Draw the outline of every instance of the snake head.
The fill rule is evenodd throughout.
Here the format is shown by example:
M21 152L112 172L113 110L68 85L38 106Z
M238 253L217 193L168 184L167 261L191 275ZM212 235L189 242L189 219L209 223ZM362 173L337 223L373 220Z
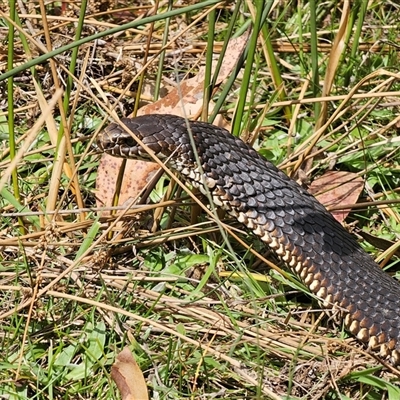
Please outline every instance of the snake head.
M128 129L116 123L112 123L99 133L97 139L97 144L99 149L113 156L131 159L139 159L149 161L153 160L146 150L138 143L130 133L131 132L155 154L158 158L163 159L170 157L177 150L176 140L172 140L167 132L167 128L163 123L155 124L154 118L150 115L144 115L133 119L127 118L122 118L121 121Z
M97 137L97 144L100 150L105 152L113 156L120 157L130 157L130 153L133 151L133 155L139 152L138 146L133 137L120 126L114 123L112 123L99 133Z

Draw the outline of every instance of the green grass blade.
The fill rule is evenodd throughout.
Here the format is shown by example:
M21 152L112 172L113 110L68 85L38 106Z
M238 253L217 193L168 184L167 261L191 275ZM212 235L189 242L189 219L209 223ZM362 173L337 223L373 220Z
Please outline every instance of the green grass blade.
M246 63L240 90L237 106L232 124L232 134L236 136L240 135L242 128L242 124L244 116L244 109L245 107L248 89L252 75L252 68L257 46L258 37L263 23L266 16L264 11L269 8L265 6L265 1L258 1L256 4L256 14L254 22L252 34L250 39L249 48L246 59Z
M98 221L98 217L93 223L90 229L76 254L75 260L78 260L87 250L93 243L98 233L101 226L101 225Z
M311 47L311 60L312 76L311 80L313 97L316 98L320 95L319 72L319 55L318 50L317 17L316 12L317 8L317 4L316 0L310 0L309 4L310 12L310 27L311 39L310 43ZM314 118L316 122L319 118L321 106L319 102L315 102L314 105Z

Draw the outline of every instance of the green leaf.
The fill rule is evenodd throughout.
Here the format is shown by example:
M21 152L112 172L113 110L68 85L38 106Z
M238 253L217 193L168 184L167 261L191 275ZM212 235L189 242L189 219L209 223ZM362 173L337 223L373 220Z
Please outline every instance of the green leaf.
M99 216L93 223L90 229L76 254L75 259L76 260L80 258L92 244L101 226L101 225L98 221Z
M5 188L3 188L0 193L3 198L10 204L15 207L15 209L19 212L28 212L30 211L28 207L24 205L21 205L11 192L9 191ZM27 216L26 219L33 225L37 228L40 229L40 222L38 217L32 216Z
M56 366L63 367L67 367L72 361L72 359L74 355L77 350L77 346L70 345L68 346L63 348L63 349L59 354L55 356L55 361L53 365Z
M90 322L86 326L85 332L87 335L87 341L89 344L82 356L83 360L82 362L76 365L72 366L72 371L66 375L65 380L80 380L85 378L89 376L93 372L93 368L105 354L105 350L104 348L106 337L106 328L104 322L98 322L94 328Z

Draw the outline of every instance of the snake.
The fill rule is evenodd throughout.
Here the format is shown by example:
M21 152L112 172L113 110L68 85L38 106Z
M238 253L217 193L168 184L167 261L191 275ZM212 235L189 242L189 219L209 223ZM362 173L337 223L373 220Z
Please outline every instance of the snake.
M354 236L339 223L313 195L239 138L234 136L226 129L202 121L191 121L175 115L153 114L121 119L122 124L112 123L102 130L97 137L97 144L101 151L116 157L153 161L149 151L190 184L204 193L211 193L213 203L243 224L265 243L309 289L319 300L324 309L329 313L335 313L337 319L349 333L353 335L366 346L368 351L396 366L400 365L400 283L380 268L370 255L365 252Z

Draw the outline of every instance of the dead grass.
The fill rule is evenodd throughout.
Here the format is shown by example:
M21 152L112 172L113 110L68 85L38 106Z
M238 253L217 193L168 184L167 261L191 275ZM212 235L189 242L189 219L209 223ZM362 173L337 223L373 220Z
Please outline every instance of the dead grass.
M13 77L12 105L7 78L7 42L9 10L1 8L0 83L0 168L1 174L0 281L1 299L0 394L9 399L119 398L109 374L116 355L128 344L145 376L152 398L309 399L355 399L398 398L398 371L384 366L323 314L317 302L304 295L308 291L287 272L283 276L266 266L275 262L261 244L234 222L193 214L191 197L182 192L163 199L169 181L164 178L152 194L152 204L139 204L109 215L100 212L95 185L99 155L93 143L97 131L111 119L131 114L136 106L155 102L154 92L160 89L161 97L197 74L205 64L207 35L215 28L214 54L228 59L231 55L222 53L235 4L218 4L215 26L208 25L213 2L175 4L166 34L165 3L155 9L151 3L89 2L82 24L82 38L98 35L97 40L87 40L74 55L71 48L35 65L41 55L77 41L81 3L17 4L20 21L13 45L13 67L22 66ZM264 30L260 31L251 70L243 111L236 108L244 71L234 77L219 112L227 125L234 119L241 121L241 130L268 158L304 182L331 168L358 173L366 181L362 201L372 207L355 210L347 221L380 238L390 248L383 263L395 266L391 244L398 236L400 221L398 210L399 175L398 58L399 7L392 2L370 1L359 30L357 15L343 3L329 2L317 8L318 97L313 97L312 56L309 3L275 2ZM257 9L241 4L233 32L244 31ZM216 104L227 86L225 82L212 93ZM198 8L178 15L181 6ZM220 226L229 234L228 241L222 239ZM277 63L279 71L271 71L271 59ZM130 24L128 29L116 32L123 24ZM364 241L366 250L378 251ZM26 36L26 46L19 36L20 31ZM13 138L9 123L13 118ZM152 22L151 15L161 15Z

